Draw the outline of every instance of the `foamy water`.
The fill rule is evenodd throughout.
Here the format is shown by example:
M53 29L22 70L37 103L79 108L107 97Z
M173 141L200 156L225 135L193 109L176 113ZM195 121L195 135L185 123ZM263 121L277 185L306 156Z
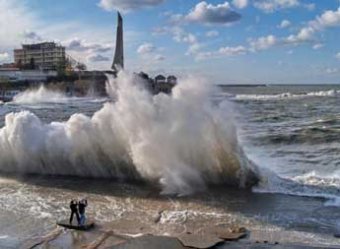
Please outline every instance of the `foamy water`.
M340 90L336 90L332 89L332 90L323 91L309 92L297 94L292 93L288 92L277 94L236 94L236 95L232 97L237 100L270 100L291 99L298 98L319 97L336 97L340 95Z
M42 85L37 89L31 89L20 93L13 98L13 102L19 104L25 104L44 103L57 103L69 101L69 98L64 94L56 90L51 90L47 89L44 85Z

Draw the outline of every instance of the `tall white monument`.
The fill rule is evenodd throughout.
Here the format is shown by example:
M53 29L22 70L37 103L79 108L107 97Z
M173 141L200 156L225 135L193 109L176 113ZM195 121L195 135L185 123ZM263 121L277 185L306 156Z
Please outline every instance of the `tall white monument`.
M120 13L118 12L117 31L116 38L116 42L115 53L113 62L112 66L112 70L116 73L117 73L121 70L124 69L124 55L123 36L123 19Z

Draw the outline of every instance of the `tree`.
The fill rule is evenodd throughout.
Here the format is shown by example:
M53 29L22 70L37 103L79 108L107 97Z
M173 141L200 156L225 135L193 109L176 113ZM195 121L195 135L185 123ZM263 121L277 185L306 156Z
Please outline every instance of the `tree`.
M87 68L85 64L83 63L78 62L75 67L78 71L78 75L79 79L78 79L80 82L81 78L82 71L85 71Z
M87 70L87 66L83 63L77 63L76 67L75 68L79 71L83 71Z

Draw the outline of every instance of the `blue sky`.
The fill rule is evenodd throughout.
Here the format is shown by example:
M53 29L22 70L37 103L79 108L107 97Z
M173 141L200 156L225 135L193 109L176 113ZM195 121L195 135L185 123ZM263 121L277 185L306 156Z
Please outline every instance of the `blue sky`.
M66 46L69 54L78 60L85 62L92 69L109 69L113 53L116 18L115 10L120 10L124 16L126 66L129 71L144 71L153 75L159 73L173 73L178 75L195 74L204 76L216 83L246 84L259 83L340 83L340 12L338 0L313 1L309 0L218 0L196 1L192 0L12 0L0 0L0 63L13 60L12 48L20 47L21 43L45 41L56 41Z

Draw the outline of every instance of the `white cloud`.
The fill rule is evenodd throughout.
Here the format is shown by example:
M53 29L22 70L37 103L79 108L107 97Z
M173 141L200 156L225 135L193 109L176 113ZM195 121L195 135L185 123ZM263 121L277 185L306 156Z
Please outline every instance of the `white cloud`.
M99 5L99 6L105 10L109 11L113 11L117 10L123 12L127 12L147 7L152 7L160 4L164 2L164 0L100 0Z
M338 52L335 56L336 58L340 60L340 52Z
M336 74L340 73L340 68L328 68L324 71L328 74Z
M233 47L227 46L226 47L222 47L220 48L216 51L212 51L198 52L195 54L195 58L198 60L203 60L215 58L228 57L247 54L246 53L248 52L248 49L243 46L237 46Z
M312 11L315 9L316 5L313 3L309 3L311 4L304 4L304 6L307 10Z
M319 43L313 45L313 49L316 50L320 49L325 46L323 45L325 44Z
M203 1L199 3L185 16L185 20L190 22L194 22L202 24L221 24L223 25L232 23L241 19L241 15L233 10L228 2L226 2L222 4L212 5L214 4L208 4L207 2Z
M307 23L307 25L301 28L297 34L292 34L286 37L277 37L270 35L265 37L261 37L257 39L251 39L249 42L251 51L264 50L272 47L276 45L297 45L305 43L313 43L312 48L316 50L321 48L325 45L317 41L316 34L327 28L340 26L340 8L335 11L329 10L325 11L321 16L318 16L313 20ZM286 26L288 24L284 19L281 23L280 27Z
M202 45L199 43L194 43L190 45L186 54L187 55L194 55L194 56L198 54L202 48Z
M208 37L215 37L219 35L219 32L215 30L211 30L205 33L207 34L204 34Z
M2 53L0 53L0 61L5 61L9 58L9 54L6 52Z
M279 28L283 28L282 29L289 27L291 24L292 23L288 20L282 20L282 21L279 26Z
M192 44L197 43L197 39L195 35L189 32L187 32L181 28L179 27L175 27L171 29L170 30L170 31L173 35L173 39L177 42L187 43Z
M229 47L228 45L227 47L223 47L219 49L219 52L220 54L228 56L239 55L247 53L247 49L243 46Z
M154 56L154 60L157 61L164 61L165 59L165 57L163 55L157 54Z
M309 27L305 27L301 29L298 34L294 35L292 35L288 36L285 40L286 43L297 44L307 42L311 42L313 39L314 33L315 35L315 31L313 28Z
M241 9L246 8L248 5L248 0L233 0L233 2L232 2L235 7Z
M104 53L112 50L113 49L113 45L109 44L103 44L89 43L84 40L82 40L78 38L74 38L65 42L64 43L68 50L72 51L83 52L91 52Z
M329 10L325 11L322 15L317 17L314 21L310 22L310 26L315 29L319 29L331 27L335 27L340 26L340 8L339 8L335 11Z
M25 30L23 34L22 35L24 39L27 39L31 41L29 42L35 42L42 41L43 39L41 35L40 35L36 32L29 30Z
M110 61L110 58L104 56L99 54L92 54L88 56L87 59L88 62L97 62Z
M299 32L298 34L288 36L285 40L286 43L298 44L301 43L310 42L314 40L314 35L318 32L326 28L336 27L340 26L340 8L335 11L329 10L325 11L321 16L317 16L314 20L310 21L307 26L303 27Z
M162 49L157 48L156 46L151 43L142 43L137 49L137 53L142 56L142 57L145 61L149 61L151 63L163 61L165 60L165 56L161 54L157 53Z
M267 36L258 38L254 40L255 39L250 40L250 43L251 51L255 51L264 50L268 49L274 46L278 43L278 39L273 35L269 35Z
M167 35L167 34L171 35L173 40L178 43L182 43L190 45L189 46L186 55L189 55L196 54L199 49L201 48L201 44L198 42L197 37L193 34L184 30L182 27L176 26L168 27L163 27L154 29L153 34L156 35Z
M156 48L153 44L149 43L144 43L138 47L137 52L137 53L142 54L148 54L153 52L157 49Z
M257 0L254 2L254 6L257 8L262 10L263 11L268 13L276 11L282 9L291 8L296 7L300 5L300 2L297 0Z
M27 7L24 2L16 0L10 0L12 1L4 0L0 0L0 48L4 48L8 49L17 46L21 43L22 38L21 34L24 34L25 30L30 30L37 26L37 22L36 18L32 13Z

